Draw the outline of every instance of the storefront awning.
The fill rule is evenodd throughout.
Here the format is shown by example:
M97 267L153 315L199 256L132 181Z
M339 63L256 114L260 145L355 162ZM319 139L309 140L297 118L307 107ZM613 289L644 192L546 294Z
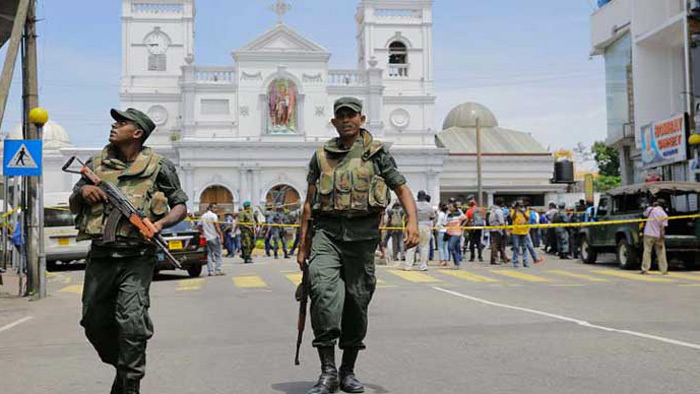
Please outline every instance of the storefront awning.
M700 183L692 182L649 182L651 183L646 183L623 186L611 190L607 193L614 195L631 194L643 192L644 193L648 192L652 194L657 194L661 192L676 193L700 193Z

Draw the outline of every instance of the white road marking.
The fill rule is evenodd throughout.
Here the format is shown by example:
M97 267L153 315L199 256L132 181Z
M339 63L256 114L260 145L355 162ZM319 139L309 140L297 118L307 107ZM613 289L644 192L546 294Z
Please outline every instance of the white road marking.
M34 317L30 316L28 316L6 325L2 327L0 327L0 333L10 329L27 321L32 319Z
M479 298L470 296L457 292L449 290L436 286L432 286L433 289L458 297L488 305L530 313L548 317L576 324L585 327L611 332L619 333L662 342L679 346L700 350L700 345L655 335L628 330L624 330L593 324L584 320L577 319L528 308L494 302Z

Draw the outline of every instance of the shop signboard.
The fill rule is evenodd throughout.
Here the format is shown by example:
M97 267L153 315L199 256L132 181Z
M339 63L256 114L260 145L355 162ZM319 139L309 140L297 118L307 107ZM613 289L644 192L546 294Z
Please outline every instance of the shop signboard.
M687 129L684 113L663 121L655 122L641 127L639 138L642 162L645 169L658 167L687 160L686 139Z

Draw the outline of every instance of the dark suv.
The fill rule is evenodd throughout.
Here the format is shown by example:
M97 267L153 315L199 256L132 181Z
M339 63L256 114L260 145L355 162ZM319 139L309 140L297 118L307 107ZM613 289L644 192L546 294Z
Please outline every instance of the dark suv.
M667 202L666 211L670 217L697 214L700 210L698 199L700 194L700 183L682 182L654 182L620 187L603 194L600 199L595 215L595 222L602 222L635 219L641 219L645 210L651 203L654 198L663 198ZM599 253L615 253L618 264L625 269L635 269L640 267L643 249L643 225L639 223L624 223L582 228L580 241L582 260L586 263L595 263ZM696 218L669 220L665 238L665 242L669 263L685 267L700 266L700 220Z
M197 277L201 274L202 268L207 262L206 242L194 222L188 221L182 221L174 226L163 230L161 234L167 243L169 250L191 277ZM158 259L155 271L168 270L175 270L162 253L158 253Z

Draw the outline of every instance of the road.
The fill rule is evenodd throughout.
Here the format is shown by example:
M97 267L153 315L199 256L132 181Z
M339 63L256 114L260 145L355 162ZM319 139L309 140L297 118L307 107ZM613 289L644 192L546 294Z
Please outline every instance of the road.
M697 301L700 296L700 272L674 272L668 276L622 271L611 264L585 265L576 261L563 261L550 257L545 263L529 268L494 267L484 263L468 263L460 272L433 267L427 272L406 272L378 265L378 288L371 307L368 349L361 354L356 373L368 385L368 393L698 393L700 370L696 365L700 354L700 316L697 312ZM292 293L300 277L292 260L259 259L255 265L241 265L239 259L225 259L226 276L190 279L183 273L162 274L152 285L152 316L157 331L148 348L148 369L142 393L305 393L320 372L311 341L310 323L305 336L301 366L293 366L297 306ZM108 393L114 370L101 363L79 328L82 270L51 273L49 281L50 298L39 302L0 299L0 369L3 394L39 393Z

